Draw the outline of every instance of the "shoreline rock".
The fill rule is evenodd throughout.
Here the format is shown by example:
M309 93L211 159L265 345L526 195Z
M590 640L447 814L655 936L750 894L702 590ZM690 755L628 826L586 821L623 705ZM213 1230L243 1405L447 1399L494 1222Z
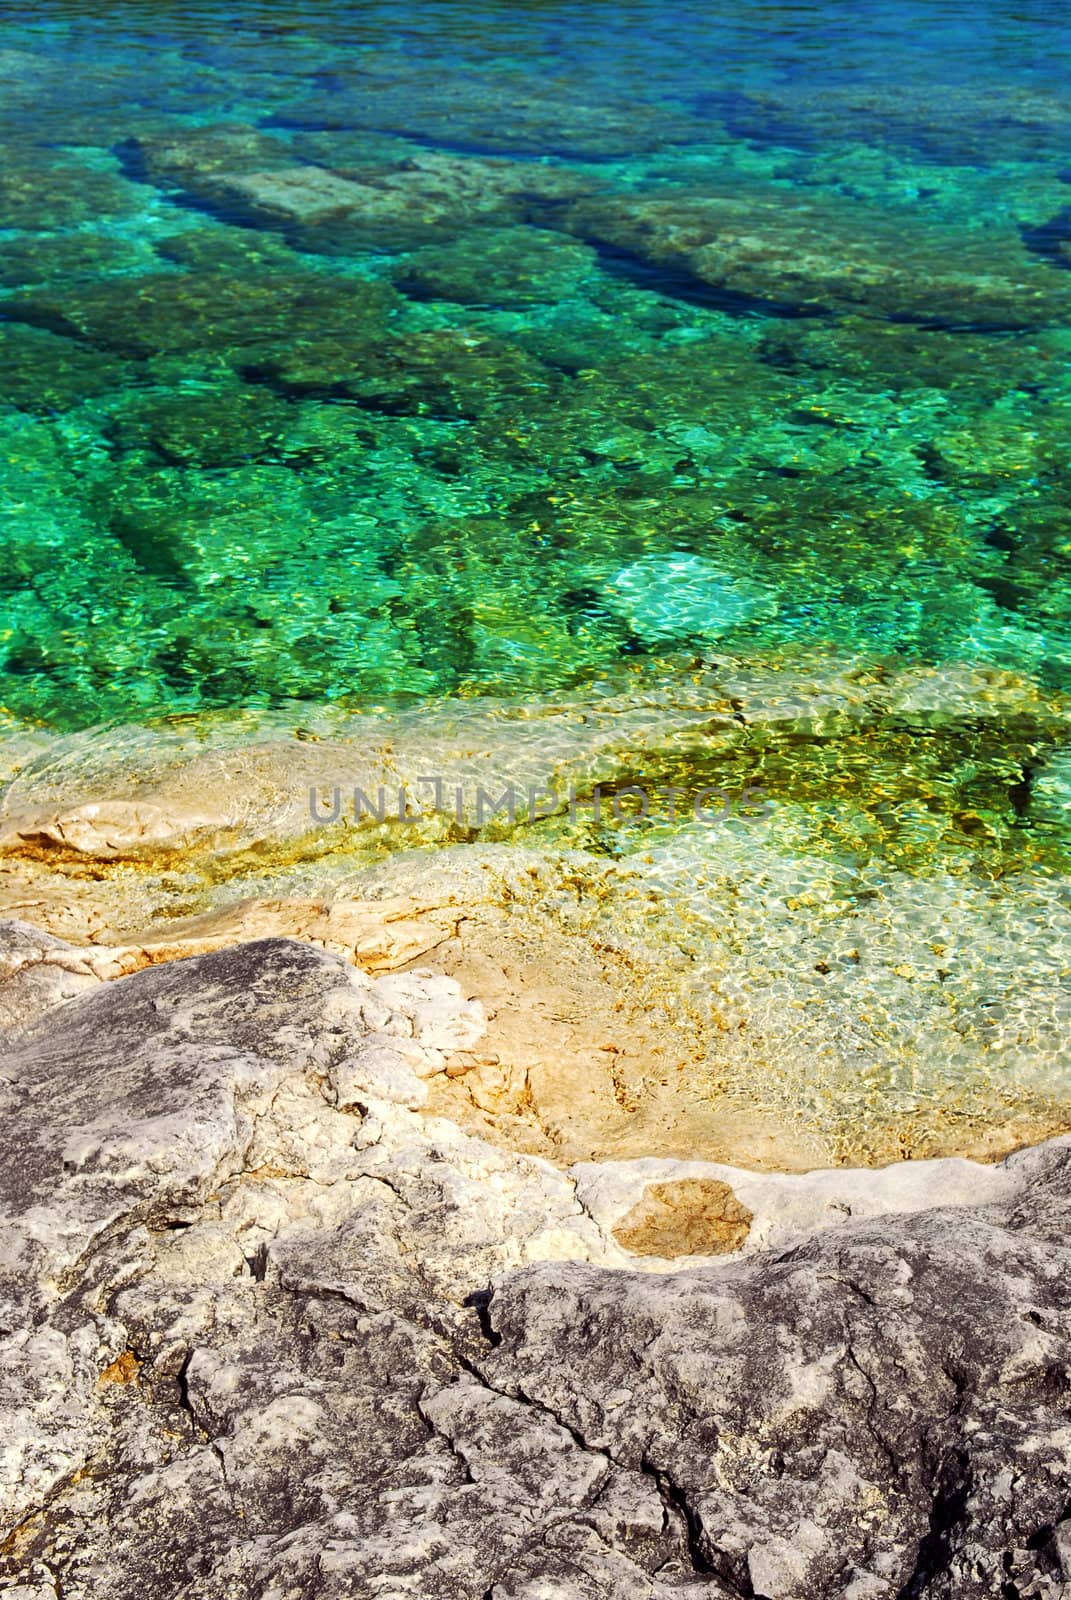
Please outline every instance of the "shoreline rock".
M62 1001L3 1036L0 1293L12 1337L4 1357L0 1573L15 1593L100 1600L410 1594L440 1600L666 1600L683 1593L776 1600L855 1600L923 1593L945 1600L986 1600L1010 1580L1023 1595L1060 1597L1071 1574L1064 1512L1071 1490L1064 1436L1066 1225L1071 1203L1071 1139L1058 1139L990 1168L946 1160L871 1172L749 1175L700 1163L627 1161L559 1170L539 1158L495 1148L424 1109L427 1083L485 1024L457 986L420 971L378 980L307 944L269 938L149 969ZM720 1258L632 1255L615 1234L651 1185L708 1206L715 1191L751 1217L741 1249ZM34 932L5 925L0 947L13 966Z
M1067 746L1066 707L1006 674L954 671L889 674L878 666L820 673L712 668L656 685L521 704L485 702L368 714L222 719L13 745L0 836L0 910L72 943L101 978L260 936L297 936L380 972L428 959L488 1005L489 1033L478 1054L431 1087L436 1110L478 1135L567 1165L596 1158L701 1156L736 1167L804 1169L957 1154L991 1161L1071 1125L1061 953L1070 938L1059 858L977 858L971 838L940 854L949 759L996 757L995 802L1023 749L1038 752ZM613 829L606 797L639 783L652 795L687 781L740 796L753 780L768 787L764 816L738 806L714 825L684 820ZM365 815L314 828L307 807L311 787L329 812L333 784L395 799L399 784L431 806L419 778L441 774L445 809L399 821ZM492 815L482 828L452 815L453 789L545 788L549 777L559 792L546 817ZM898 784L903 722L930 732L924 744L940 785L933 804ZM1051 830L1017 830L1008 839L1052 850ZM879 829L902 814L912 855ZM858 784L883 805L852 819ZM591 794L602 784L604 816L596 823ZM573 819L565 795L571 783L580 801Z

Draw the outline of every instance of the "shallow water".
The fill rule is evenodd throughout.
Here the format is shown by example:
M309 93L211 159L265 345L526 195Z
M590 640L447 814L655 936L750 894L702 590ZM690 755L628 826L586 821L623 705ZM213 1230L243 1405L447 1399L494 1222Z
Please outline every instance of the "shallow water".
M688 682L696 670L781 673L800 701L792 719L621 756L609 786L666 782L767 792L751 845L807 884L819 868L862 874L885 904L901 970L919 886L931 878L941 917L973 929L969 1009L1012 1005L999 1071L1044 1058L1046 1087L1063 1094L1062 1003L1071 933L1063 924L1071 805L1071 29L1059 4L431 4L347 6L5 8L0 64L0 698L15 777L42 740L105 724L171 725L218 710L294 717L503 696L534 716L558 694ZM558 819L525 832L527 842L646 862L687 901L704 879L690 820L600 831ZM806 711L828 663L872 685L917 668L933 686L921 702L847 722ZM883 1056L893 1079L924 1047L941 971ZM1048 918L1044 981L1014 971L1016 907L1032 933ZM796 946L766 908L747 936L766 971ZM999 895L999 950L987 967L980 895ZM715 865L724 841L707 828L699 853ZM990 1045L968 1034L956 1072Z
M1071 664L1071 522L1067 478L1071 288L1070 31L1051 6L527 6L401 4L304 12L55 7L4 22L0 267L5 378L2 700L14 716L70 727L170 710L279 700L546 690L620 661L686 647L765 653L789 643L996 662L1065 686ZM314 197L326 169L362 186Z

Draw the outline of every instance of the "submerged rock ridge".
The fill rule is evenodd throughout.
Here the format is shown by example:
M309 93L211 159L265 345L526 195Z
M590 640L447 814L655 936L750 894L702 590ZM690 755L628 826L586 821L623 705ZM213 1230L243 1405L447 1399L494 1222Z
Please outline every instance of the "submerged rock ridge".
M3 1381L0 1385L0 1582L20 1600L212 1600L422 1596L422 1600L664 1600L685 1592L723 1600L892 1600L1067 1595L1071 1566L1066 1410L1071 1139L1056 1139L995 1166L945 1159L868 1172L748 1173L701 1161L633 1160L559 1166L472 1135L432 1111L429 1087L479 1049L487 1021L479 1000L429 966L372 977L331 952L287 938L258 939L103 982L65 942L11 921L0 926L6 1032L0 1036Z

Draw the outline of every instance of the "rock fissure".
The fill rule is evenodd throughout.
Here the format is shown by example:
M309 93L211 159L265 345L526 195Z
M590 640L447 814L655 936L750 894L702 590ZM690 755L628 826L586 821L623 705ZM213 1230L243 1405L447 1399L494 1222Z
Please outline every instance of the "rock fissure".
M869 1391L869 1399L864 1411L864 1424L874 1443L888 1465L891 1482L898 1487L902 1480L901 1463L895 1450L890 1444L877 1424L876 1413L881 1405L881 1397L877 1383L860 1361L852 1343L851 1329L849 1325L847 1332L846 1356L854 1370L859 1373Z
M416 1410L428 1429L429 1436L442 1442L461 1469L463 1483L469 1486L475 1486L477 1481L473 1473L471 1464L468 1458L458 1445L456 1440L450 1432L438 1426L428 1414L418 1397L415 1403Z
M178 1370L175 1375L175 1387L179 1405L187 1414L200 1437L208 1443L209 1434L195 1408L190 1393L188 1377L189 1368L195 1352L191 1349L184 1357Z
M951 1572L954 1557L957 1553L956 1532L962 1523L971 1487L971 1474L968 1454L963 1448L948 1451L935 1474L935 1487L929 1513L929 1529L918 1547L913 1567L907 1580L898 1591L897 1600L919 1600L931 1590L936 1579Z
M693 1570L699 1575L715 1575L724 1583L725 1575L724 1570L710 1560L704 1547L704 1534L701 1517L682 1486L674 1482L671 1476L646 1458L641 1456L638 1468L654 1482L666 1509L667 1516L677 1522Z
M545 1416L565 1432L579 1449L604 1461L608 1474L615 1467L628 1471L638 1471L653 1483L663 1504L667 1516L679 1525L685 1548L694 1571L698 1574L723 1575L708 1559L703 1550L703 1534L701 1520L683 1488L672 1480L671 1476L643 1455L634 1463L620 1461L611 1450L591 1444L577 1427L544 1402L537 1400L520 1389L501 1389L494 1386L477 1364L462 1358L461 1363L465 1371L492 1393L514 1401Z

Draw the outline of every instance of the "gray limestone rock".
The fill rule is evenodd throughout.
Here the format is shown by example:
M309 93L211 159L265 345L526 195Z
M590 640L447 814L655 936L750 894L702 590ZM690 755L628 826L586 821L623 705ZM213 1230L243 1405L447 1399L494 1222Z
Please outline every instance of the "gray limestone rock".
M158 966L75 993L42 989L1 1040L0 1230L0 1587L23 1600L402 1600L667 1600L687 1593L719 1600L964 1600L1071 1595L1069 1423L1071 1140L1023 1153L972 1187L965 1162L919 1164L919 1195L884 1176L738 1180L756 1219L746 1249L718 1260L629 1257L612 1233L649 1178L735 1182L731 1169L662 1161L560 1171L543 1160L498 1149L423 1111L427 1082L479 1038L482 1010L453 983L423 971L372 979L337 957L292 940L268 939ZM11 923L0 929L7 983L49 962L78 963L72 948Z
M0 919L0 1030L22 1026L52 1008L96 986L99 981L82 957L62 940L15 919Z

